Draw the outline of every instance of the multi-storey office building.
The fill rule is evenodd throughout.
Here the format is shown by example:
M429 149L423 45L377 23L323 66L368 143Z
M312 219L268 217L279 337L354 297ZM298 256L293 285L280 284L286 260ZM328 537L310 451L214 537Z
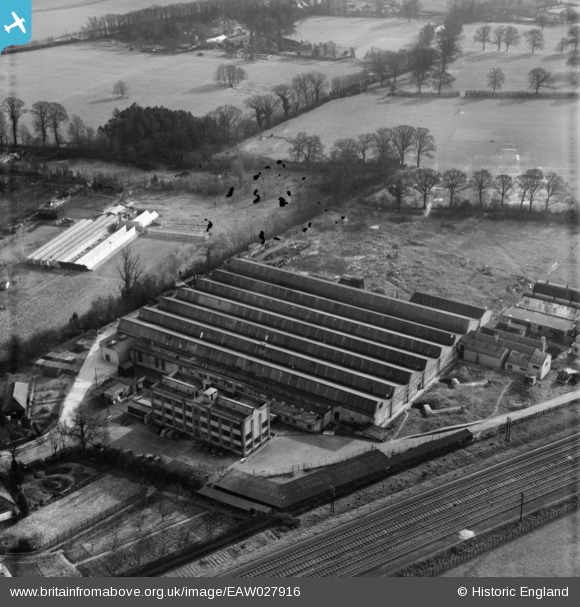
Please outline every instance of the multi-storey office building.
M245 457L263 445L270 439L269 404L245 395L239 395L234 398L221 393L214 387L208 387L209 381L204 384L195 378L178 372L162 377L160 381L152 387L151 396L154 424L170 427L227 449Z

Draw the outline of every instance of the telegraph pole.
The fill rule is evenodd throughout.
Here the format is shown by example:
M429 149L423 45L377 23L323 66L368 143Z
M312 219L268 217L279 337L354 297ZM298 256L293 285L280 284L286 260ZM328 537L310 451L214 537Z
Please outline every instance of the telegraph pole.
M335 490L334 486L331 485L329 491L330 497L331 513L335 513Z

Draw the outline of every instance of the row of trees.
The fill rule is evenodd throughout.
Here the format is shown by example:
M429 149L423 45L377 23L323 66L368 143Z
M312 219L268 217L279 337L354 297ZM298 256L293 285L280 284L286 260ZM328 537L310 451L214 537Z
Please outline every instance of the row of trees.
M542 192L544 193L544 203L546 212L551 205L564 200L568 193L568 189L564 180L555 172L544 173L539 169L530 169L515 178L505 174L494 176L484 168L468 175L465 171L455 168L440 173L430 168L421 167L411 171L398 171L387 178L387 190L395 199L398 212L405 197L413 190L420 194L423 204L423 209L427 208L429 197L438 186L447 192L450 207L454 207L457 199L462 192L468 191L477 198L478 204L482 209L490 195L502 211L509 202L511 196L518 190L520 211L527 200L531 212L534 203Z
M34 103L30 109L25 108L25 103L19 98L11 96L4 99L0 107L0 149L11 144L17 146L20 142L28 146L32 141L32 136L25 125L20 124L21 118L27 113L31 114L34 131L38 135L42 148L46 147L50 134L57 149L61 147L62 139L61 130L64 124L68 122L68 134L69 142L74 148L79 149L93 140L95 133L94 129L85 125L81 118L74 114L70 119L67 112L63 105L57 102L39 101Z
M395 198L398 211L406 196L413 190L420 194L423 202L423 208L427 208L428 198L439 184L448 193L450 206L453 207L460 193L467 190L477 196L478 204L483 207L490 193L502 209L518 187L520 210L527 200L530 209L543 191L545 209L557 202L561 202L568 194L567 185L557 173L551 171L544 173L539 169L529 169L515 179L504 173L494 178L489 171L482 169L469 175L463 170L453 168L441 173L433 169L419 166L423 157L431 157L436 148L434 139L427 128L400 125L394 128L381 128L373 133L361 135L357 138L342 138L335 141L326 159L339 170L337 175L342 175L350 167L374 161L379 167L392 166L392 159L396 157L400 168L387 175L387 187L390 194ZM324 148L319 137L301 132L296 137L289 140L289 151L296 162L313 163L325 159ZM405 159L412 153L416 169L405 168Z
M83 34L90 38L111 37L125 41L155 43L162 42L169 45L176 45L183 42L196 44L208 38L211 32L218 28L227 32L235 23L240 24L250 32L249 46L253 48L273 48L275 44L281 51L283 47L283 37L293 32L297 21L303 13L293 0L271 0L260 2L253 0L206 0L202 2L190 3L177 3L166 6L153 6L123 14L110 14L99 17L91 17L83 30Z

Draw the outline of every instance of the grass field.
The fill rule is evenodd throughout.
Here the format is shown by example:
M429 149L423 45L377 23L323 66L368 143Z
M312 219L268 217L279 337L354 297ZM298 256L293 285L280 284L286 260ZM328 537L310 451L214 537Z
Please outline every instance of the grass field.
M491 69L497 67L502 69L506 77L503 90L525 90L528 85L527 79L529 71L539 66L553 73L556 89L573 90L569 81L569 75L573 69L565 65L567 54L560 55L555 49L558 42L566 36L569 26L563 25L547 26L543 31L546 47L542 50L537 50L532 54L524 39L524 33L533 29L534 25L513 24L523 37L518 47L511 47L507 53L504 46L498 53L496 45L487 43L484 52L481 44L473 42L473 36L476 29L482 25L481 23L465 24L463 32L465 37L461 44L463 52L457 61L450 65L449 72L458 79L453 84L455 90L486 89L486 76ZM493 27L507 24L489 23Z
M445 573L442 577L468 577L472 578L503 577L580 577L580 539L577 532L580 527L580 513L577 512L542 527L483 555L473 559L460 566Z
M160 6L174 4L175 0L42 0L34 0L32 7L32 40L43 40L51 36L55 37L78 32L87 22L89 17L94 16L100 17L112 13L121 14L155 5Z
M367 51L374 47L386 50L396 50L409 47L417 42L419 33L429 20L411 20L396 18L360 18L356 17L348 18L328 16L314 16L298 23L295 33L288 37L313 43L322 43L331 40L341 48L354 48L357 58L362 59Z
M578 181L577 160L580 152L578 137L578 100L543 99L524 101L512 99L487 99L475 100L463 98L444 99L430 98L393 99L379 90L369 93L332 101L310 112L267 131L263 140L253 138L240 145L244 151L279 158L287 158L289 154L287 140L302 131L319 135L328 152L336 138L353 137L385 127L394 127L400 124L428 127L435 139L437 150L433 159L425 159L423 164L441 171L454 167L469 171L485 168L496 174L503 172L516 176L529 168L539 167L545 170L554 170L572 185Z
M279 57L253 62L237 59L229 59L220 51L204 51L204 57L198 57L196 53L186 53L162 55L129 50L126 46L113 43L84 43L10 55L0 63L0 81L29 106L40 100L57 101L64 105L69 115L78 114L89 126L98 127L107 121L115 108L123 109L134 103L144 106L162 106L190 111L197 116L202 116L224 104L231 104L245 109L244 100L254 94L265 92L273 85L290 82L296 74L316 70L324 72L329 79L359 70L355 64ZM224 64L240 66L247 72L248 80L233 89L214 85L214 74L218 66ZM121 79L128 83L128 99L114 99L111 95L113 84ZM24 122L30 125L30 117L25 117Z

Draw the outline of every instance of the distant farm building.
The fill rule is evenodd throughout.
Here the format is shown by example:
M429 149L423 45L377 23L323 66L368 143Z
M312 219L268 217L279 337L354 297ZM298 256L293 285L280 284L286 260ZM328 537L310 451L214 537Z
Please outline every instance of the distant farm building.
M423 389L457 360L456 343L460 336L479 327L487 312L483 309L480 317L468 316L380 295L242 259L231 259L226 269L215 270L209 278L197 279L194 288L179 288L174 295L161 297L157 305L144 307L138 313L120 320L119 331L136 339L130 354L138 372L157 380L176 371L234 394L243 394L271 401L273 411L287 422L310 431L318 431L332 420L381 425L392 419Z
M520 336L500 330L488 329L484 327L480 330L471 332L460 339L460 347L464 360L497 369L501 369L535 377L540 380L544 378L550 370L551 364L551 355L546 352L546 339L534 339Z
M576 335L580 330L580 290L566 286L541 281L537 281L530 292L526 292L519 302L504 312L499 319L499 323L510 329L517 328L523 329L525 334L543 336L552 341L570 345Z

